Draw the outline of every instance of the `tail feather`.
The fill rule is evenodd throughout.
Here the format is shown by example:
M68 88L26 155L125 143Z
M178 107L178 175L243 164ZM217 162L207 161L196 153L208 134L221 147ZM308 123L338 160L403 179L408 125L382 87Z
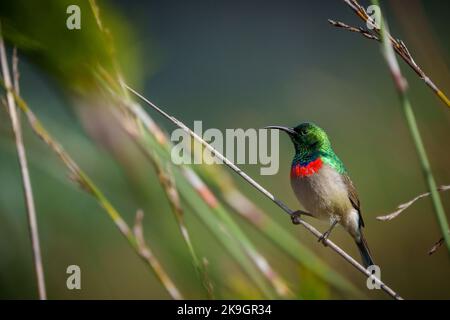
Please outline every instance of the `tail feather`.
M360 237L359 242L357 239L356 241L362 260L362 262L365 268L375 264L371 255L369 248L365 239L362 233L362 231Z

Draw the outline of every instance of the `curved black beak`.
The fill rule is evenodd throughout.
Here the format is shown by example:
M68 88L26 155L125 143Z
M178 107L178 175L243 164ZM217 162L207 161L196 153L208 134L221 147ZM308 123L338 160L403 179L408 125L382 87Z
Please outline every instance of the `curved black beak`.
M286 127L280 126L267 126L263 128L268 129L277 129L285 132L289 134L290 135L295 135L296 133L293 128Z

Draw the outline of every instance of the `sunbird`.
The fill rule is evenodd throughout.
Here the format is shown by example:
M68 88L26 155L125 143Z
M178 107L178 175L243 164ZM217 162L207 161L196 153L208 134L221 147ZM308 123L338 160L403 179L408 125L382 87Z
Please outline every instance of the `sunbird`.
M292 163L290 174L291 186L298 200L308 212L300 212L316 218L330 222L330 227L319 240L323 242L327 239L335 226L339 224L352 236L359 250L363 264L366 268L374 264L370 251L362 231L364 223L361 213L360 203L357 192L342 162L332 149L331 143L325 131L315 124L307 122L292 128L281 126L268 126L267 129L278 129L288 134L295 148L295 153Z

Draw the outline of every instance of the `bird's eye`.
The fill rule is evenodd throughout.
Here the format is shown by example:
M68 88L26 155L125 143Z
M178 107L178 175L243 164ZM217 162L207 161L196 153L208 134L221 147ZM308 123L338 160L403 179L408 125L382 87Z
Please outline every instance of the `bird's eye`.
M305 135L307 134L307 130L305 129L301 129L300 131L300 135L304 136Z

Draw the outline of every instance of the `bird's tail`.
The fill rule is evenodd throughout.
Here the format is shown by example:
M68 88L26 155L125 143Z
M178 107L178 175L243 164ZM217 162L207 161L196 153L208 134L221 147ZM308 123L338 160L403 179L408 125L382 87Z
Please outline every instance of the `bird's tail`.
M372 258L371 254L364 236L362 232L363 231L361 231L359 240L355 241L358 247L362 260L362 262L365 268L375 264Z

